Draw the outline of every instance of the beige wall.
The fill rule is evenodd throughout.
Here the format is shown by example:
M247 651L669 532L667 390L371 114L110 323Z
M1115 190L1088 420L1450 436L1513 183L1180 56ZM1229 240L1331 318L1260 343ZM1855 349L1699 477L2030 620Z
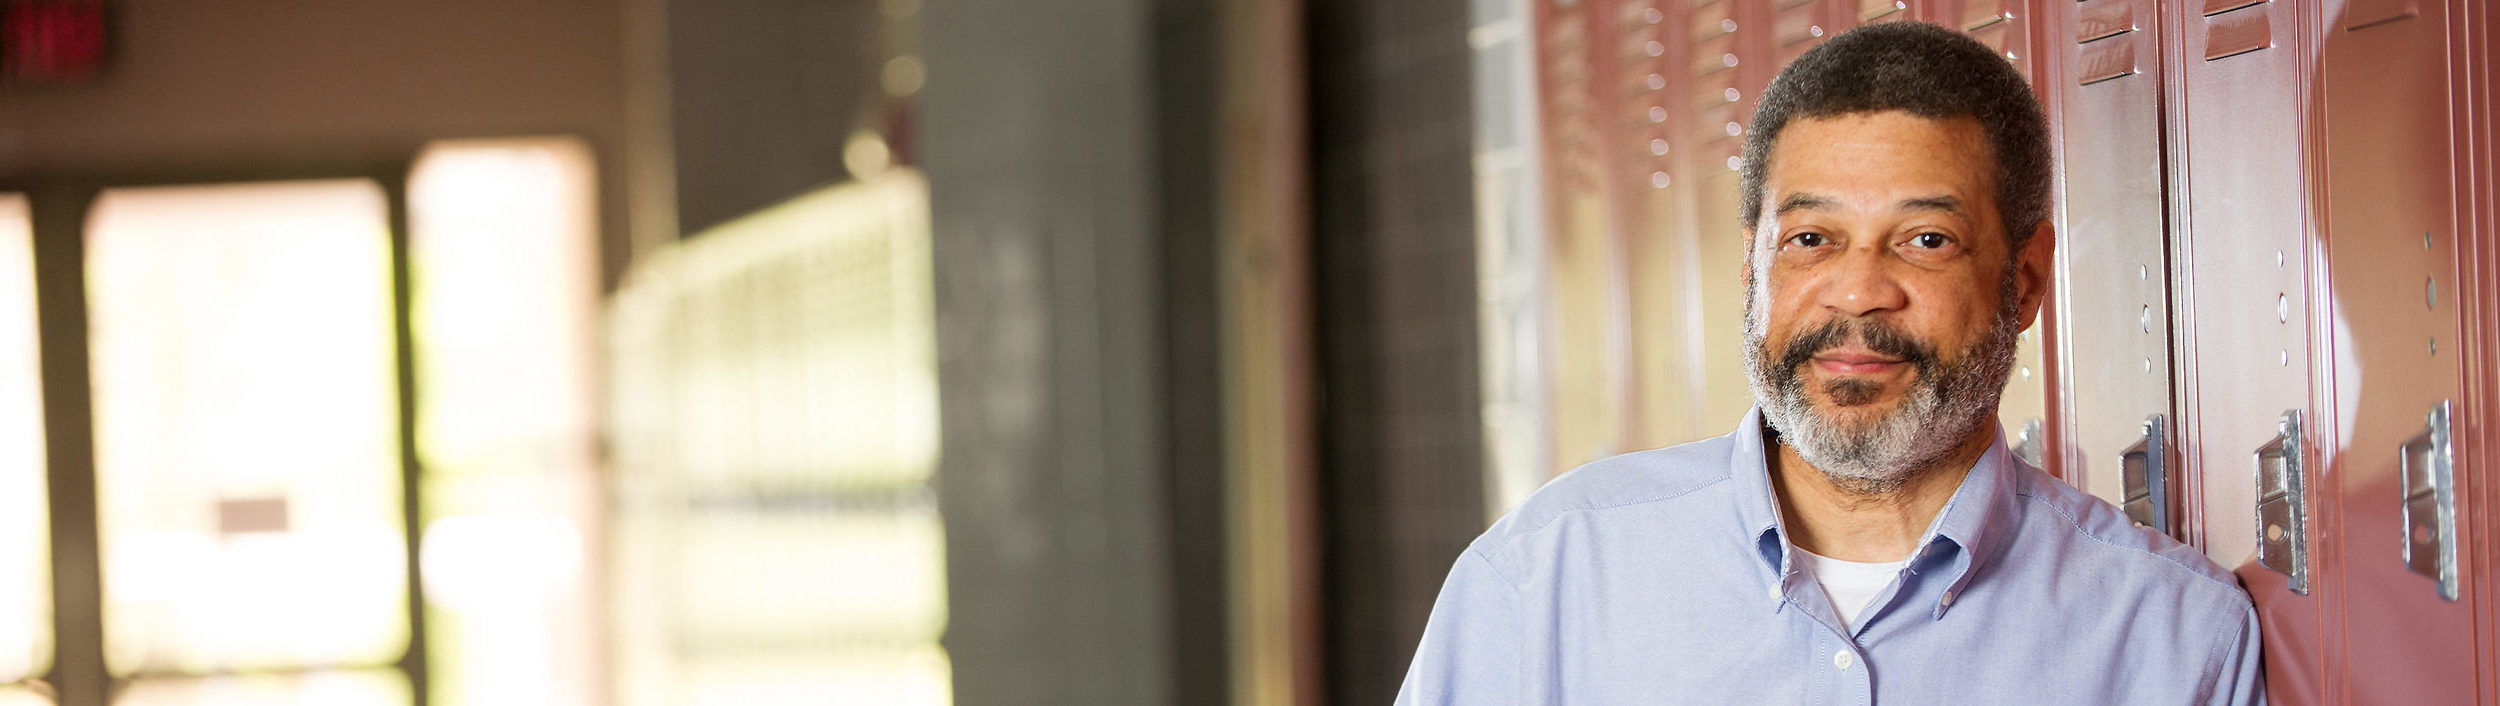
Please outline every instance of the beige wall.
M229 174L246 179L256 172L312 165L411 159L424 142L437 138L553 134L575 134L591 142L600 164L603 225L611 282L621 260L626 102L624 3L615 0L146 0L116 2L111 62L97 80L73 86L0 86L0 179L33 180L68 174Z

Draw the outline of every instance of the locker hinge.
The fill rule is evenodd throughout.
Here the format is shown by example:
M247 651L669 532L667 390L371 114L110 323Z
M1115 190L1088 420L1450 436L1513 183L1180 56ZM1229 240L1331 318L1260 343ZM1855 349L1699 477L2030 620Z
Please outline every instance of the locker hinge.
M2144 419L2142 436L2136 443L2121 453L2125 499L2122 505L2128 517L2136 523L2165 534L2169 533L2166 473L2166 422L2164 415L2156 414Z

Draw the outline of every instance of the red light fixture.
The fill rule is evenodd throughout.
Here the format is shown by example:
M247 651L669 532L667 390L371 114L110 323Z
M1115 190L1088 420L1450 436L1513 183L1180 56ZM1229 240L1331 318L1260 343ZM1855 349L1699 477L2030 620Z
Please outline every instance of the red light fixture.
M107 15L103 0L0 0L0 77L13 82L44 83L70 83L91 80L99 73L107 53Z

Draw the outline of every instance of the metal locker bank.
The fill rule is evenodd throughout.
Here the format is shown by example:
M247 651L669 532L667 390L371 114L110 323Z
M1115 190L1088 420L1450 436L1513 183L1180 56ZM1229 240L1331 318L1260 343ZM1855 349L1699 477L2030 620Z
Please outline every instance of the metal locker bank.
M1752 102L1784 63L1831 35L1868 22L1925 21L1958 28L1997 48L2032 80L2051 120L2058 167L2056 286L2039 322L2025 335L2000 419L2016 453L2235 570L2261 613L2269 694L2276 703L2500 703L2500 521L2494 419L2500 415L2500 163L2495 161L2494 7L2467 0L1538 0L1528 3L1546 258L1537 263L1549 291L1550 466L1716 435L1751 402L1742 367L1737 168Z

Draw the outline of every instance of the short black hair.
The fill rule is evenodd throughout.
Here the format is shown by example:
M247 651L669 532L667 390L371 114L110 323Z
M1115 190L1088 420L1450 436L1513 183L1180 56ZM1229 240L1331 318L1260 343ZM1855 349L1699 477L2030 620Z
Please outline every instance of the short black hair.
M1995 161L1995 196L2009 245L2019 253L2038 223L2049 218L2053 168L2046 119L2026 80L2007 58L1969 36L1941 26L1917 22L1891 22L1851 29L1804 53L1780 72L1764 93L1751 119L1742 162L1742 224L1749 234L1758 226L1766 172L1776 136L1791 120L1899 110L1932 120L1971 116L1981 124Z

